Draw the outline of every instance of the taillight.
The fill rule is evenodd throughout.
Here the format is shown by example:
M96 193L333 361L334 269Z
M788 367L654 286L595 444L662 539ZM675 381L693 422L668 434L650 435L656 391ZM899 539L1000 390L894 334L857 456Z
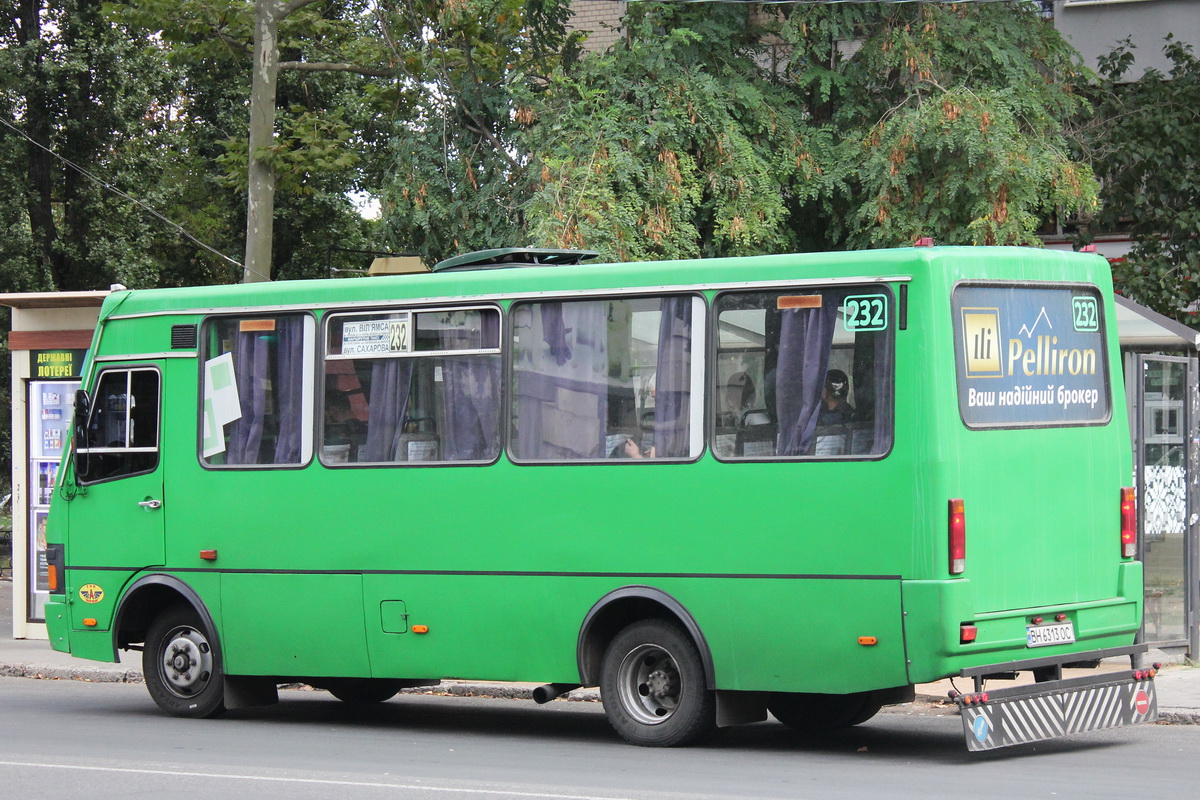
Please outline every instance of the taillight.
M1121 554L1123 558L1132 558L1136 556L1137 537L1136 496L1134 487L1122 487L1121 492L1120 517L1121 521Z
M965 570L965 518L964 501L960 499L950 499L949 504L948 533L949 537L949 573L955 575L962 574Z

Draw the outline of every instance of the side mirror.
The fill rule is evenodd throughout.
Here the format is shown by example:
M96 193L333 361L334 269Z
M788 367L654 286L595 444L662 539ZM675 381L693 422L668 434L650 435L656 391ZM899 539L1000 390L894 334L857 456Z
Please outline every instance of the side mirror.
M88 429L88 417L91 405L88 393L81 389L75 392L74 401L73 424L74 471L76 476L86 475L88 470L87 460L88 460L87 450L89 446L87 433Z

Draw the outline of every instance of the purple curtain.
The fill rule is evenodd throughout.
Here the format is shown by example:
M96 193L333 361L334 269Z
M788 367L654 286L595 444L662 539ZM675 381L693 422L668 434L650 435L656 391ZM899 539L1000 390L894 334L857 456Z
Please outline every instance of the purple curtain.
M279 427L274 456L274 464L295 464L301 462L303 395L304 341L304 318L299 316L280 317L276 322L277 360L276 379L274 385L279 406Z
M658 458L680 458L689 456L691 365L692 297L673 297L662 299L655 383L655 451Z
M476 355L445 358L443 366L444 378L446 382L444 395L446 428L443 438L443 458L447 460L491 460L499 453L501 357L497 355ZM483 346L495 346L499 341L499 314L484 313L480 319Z
M270 366L270 350L267 334L260 332L239 332L237 336L234 366L242 416L233 423L230 430L226 456L226 464L260 464L260 452L266 407L266 390Z
M778 429L777 456L805 455L811 452L821 401L821 396L839 309L846 294L845 290L823 291L822 307L810 309L787 309L781 311L781 331L775 382L775 394Z
M886 330L857 334L854 368L853 366L856 406L856 429L860 424L865 428L870 422L870 440L865 439L866 431L854 433L852 452L856 454L885 453L890 446L893 427L892 419L894 399L894 328L889 326Z
M369 414L366 439L359 452L357 460L361 462L389 462L397 460L394 449L397 433L401 431L408 407L414 364L414 360L410 358L387 358L374 361L368 402Z
M592 363L597 359L602 359L607 338L606 305L597 301L582 301L575 303L549 302L537 304L535 313L539 313L546 358L535 352L531 360L516 370L517 424L516 456L525 459L566 459L601 458L606 455L604 422L607 418L608 386L598 380L607 364ZM595 398L596 439L591 441L583 437L571 447L550 444L543 410L557 406L561 389ZM572 343L579 345L579 353L575 352Z

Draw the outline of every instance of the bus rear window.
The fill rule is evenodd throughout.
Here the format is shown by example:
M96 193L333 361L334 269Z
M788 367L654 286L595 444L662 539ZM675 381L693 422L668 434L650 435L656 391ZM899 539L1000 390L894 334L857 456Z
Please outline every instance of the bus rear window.
M952 293L959 406L962 419L968 428L1010 428L1105 424L1111 415L1102 301L1094 287L961 284Z

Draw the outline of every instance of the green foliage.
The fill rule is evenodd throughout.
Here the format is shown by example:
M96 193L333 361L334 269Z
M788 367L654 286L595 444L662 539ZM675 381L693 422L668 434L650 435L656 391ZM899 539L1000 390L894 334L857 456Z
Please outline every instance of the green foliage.
M1088 76L1078 58L1033 6L1025 4L869 4L773 6L767 11L736 5L647 4L631 6L624 22L625 39L608 52L558 69L542 93L529 93L530 114L541 121L521 139L541 174L526 209L529 232L537 243L596 248L613 258L632 259L901 245L926 235L944 243L1038 244L1035 233L1045 217L1061 212L1081 214L1094 210L1098 186L1088 165L1071 159L1065 123L1085 106L1074 85ZM784 71L766 72L766 65L777 62L778 49L791 50Z
M148 197L163 189L158 182L175 142L175 134L162 98L171 91L160 51L126 28L109 24L100 14L98 0L44 1L0 4L5 23L0 30L0 114L31 138L81 168L71 166L7 129L0 136L0 183L11 200L0 213L0 274L13 289L94 289L119 281L138 286L155 285L158 267L146 254L162 227L126 201L119 199L79 170L85 170L135 196Z
M1101 63L1103 79L1098 91L1097 112L1099 124L1091 141L1097 170L1104 180L1104 210L1096 222L1098 231L1128 229L1133 243L1128 257L1113 268L1118 290L1168 316L1193 324L1200 320L1195 304L1200 298L1200 63L1190 46L1168 37L1163 49L1172 66L1168 75L1149 69L1136 81L1127 81L1134 62L1132 48L1128 41L1114 50Z
M745 7L666 5L633 6L625 18L626 41L605 54L588 57L575 69L560 68L543 94L530 98L541 122L530 149L540 157L540 181L527 209L533 240L553 246L590 247L616 259L680 258L789 250L796 244L790 225L794 208L816 196L826 136L808 126L786 88L764 78L754 60L763 31Z
M533 121L529 109L516 101L532 85L541 85L565 50L564 22L570 8L566 0L400 0L388 5L387 35L406 76L398 102L412 103L406 114L397 116L390 136L388 170L377 174L384 207L384 222L392 250L418 251L428 263L465 250L524 243L522 206L528 194L528 158L520 132Z
M828 218L826 247L896 246L930 235L939 243L1038 244L1034 233L1043 219L1059 210L1083 212L1093 210L1098 187L1088 165L1071 160L1064 123L1084 107L1074 83L1088 77L1076 54L1031 4L898 5L872 4L794 9L780 34L795 46L790 73L812 119L824 123L838 142L826 172L828 190L822 195L820 212Z

